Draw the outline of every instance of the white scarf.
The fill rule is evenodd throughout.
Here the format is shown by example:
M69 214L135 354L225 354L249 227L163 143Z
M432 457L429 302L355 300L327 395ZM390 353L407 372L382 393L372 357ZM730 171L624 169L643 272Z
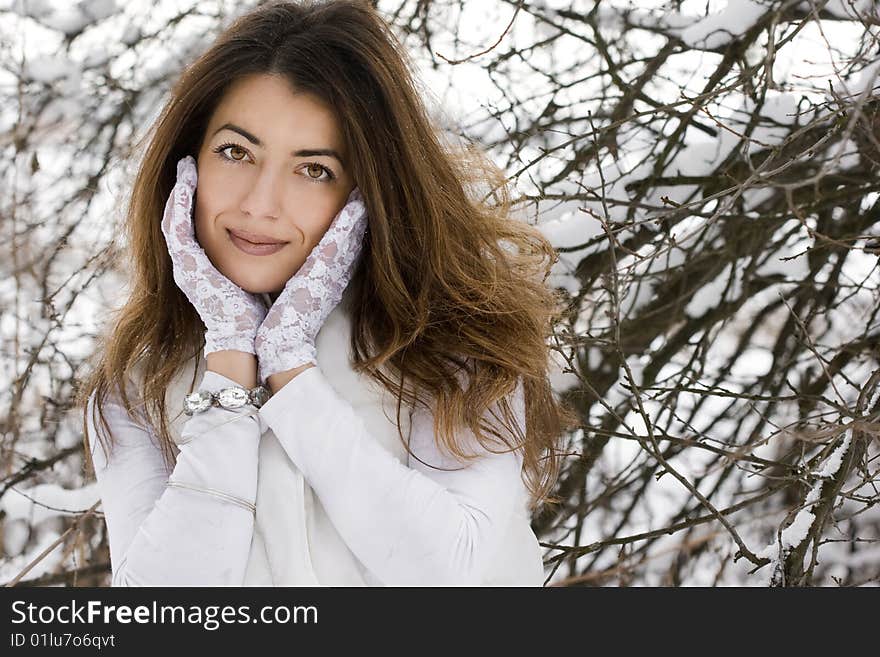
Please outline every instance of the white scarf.
M243 586L378 586L382 585L353 554L338 533L316 494L286 453L272 430L267 428L260 440L255 526ZM335 391L353 406L376 442L402 463L409 465L409 455L399 437L396 422L396 402L394 396L371 377L355 372L350 365L351 315L347 308L348 288L341 301L328 316L315 341L318 367ZM502 550L492 562L491 570L484 578L482 585L501 586L541 586L544 580L541 549L531 529L525 508L518 508L502 541ZM166 393L166 407L170 416L169 431L175 444L180 444L181 428L189 418L180 410L193 380L200 382L206 365L203 354L185 365L171 382ZM404 438L410 434L410 416L404 404L401 408L401 427ZM193 367L199 371L194 380Z

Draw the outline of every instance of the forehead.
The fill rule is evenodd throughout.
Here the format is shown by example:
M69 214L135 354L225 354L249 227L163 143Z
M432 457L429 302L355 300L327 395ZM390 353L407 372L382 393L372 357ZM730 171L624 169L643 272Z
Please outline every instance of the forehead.
M246 77L235 81L227 89L213 113L208 125L207 138L212 138L215 131L225 123L234 123L260 138L265 148L287 150L305 141L318 146L316 140L320 140L320 145L338 149L342 148L341 133L336 115L330 107L315 95L295 90L286 79L273 75L261 74Z

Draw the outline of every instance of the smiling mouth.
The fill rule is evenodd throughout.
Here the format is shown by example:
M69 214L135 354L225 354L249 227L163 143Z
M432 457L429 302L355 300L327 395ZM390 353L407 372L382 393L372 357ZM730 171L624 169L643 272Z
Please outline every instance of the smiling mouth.
M227 234L233 245L243 252L250 255L269 255L278 252L288 244L287 242L275 243L266 243L260 244L251 242L236 235L227 229Z
M255 239L250 239L249 234L242 231L235 231L227 228L227 232L235 236L239 239L253 244L262 245L267 245L284 244L288 243L287 241L275 240L270 239L266 241L258 241ZM253 237L261 237L256 235Z

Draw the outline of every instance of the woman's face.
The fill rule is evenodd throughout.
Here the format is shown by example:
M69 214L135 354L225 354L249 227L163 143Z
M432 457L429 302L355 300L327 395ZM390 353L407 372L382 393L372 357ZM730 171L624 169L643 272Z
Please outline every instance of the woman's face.
M216 268L238 286L251 293L270 293L273 299L299 269L345 203L356 183L343 163L346 159L341 132L333 112L313 95L293 93L285 79L260 73L238 80L230 87L211 117L197 157L198 178L195 205L195 229L197 239ZM266 255L249 254L237 246L230 231L240 232L258 242L279 241L285 243L276 252Z

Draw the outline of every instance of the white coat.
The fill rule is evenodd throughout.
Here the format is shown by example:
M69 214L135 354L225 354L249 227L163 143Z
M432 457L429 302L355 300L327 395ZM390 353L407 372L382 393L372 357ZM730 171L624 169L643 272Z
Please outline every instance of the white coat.
M311 586L438 585L543 586L544 575L541 549L529 523L526 486L511 475L512 454L520 471L521 453L504 454L507 471L485 469L487 480L480 482L482 466L429 481L425 474L412 470L412 459L398 438L395 397L372 379L351 369L349 351L351 323L346 296L330 314L316 338L318 367L303 372L275 394L259 412L260 428L254 521L243 586ZM184 429L190 418L181 411L184 396L192 392L190 383L201 381L207 364L201 355L184 366L169 386L166 396L171 436L178 447L189 440ZM430 417L423 409L414 415L401 406L403 434L410 437L419 412L424 413L420 427L430 427ZM464 565L477 553L480 557L472 572L455 572L446 562L454 558ZM332 463L344 464L349 457L356 459L345 483L336 476ZM117 517L125 516L124 503L115 496L109 507ZM483 486L482 498L470 497L464 482ZM106 482L101 490L105 498L119 493ZM136 371L131 380L137 390L143 373ZM442 467L463 467L456 461L443 459ZM487 508L506 509L504 516L491 515ZM484 541L486 536L493 536L490 552Z

